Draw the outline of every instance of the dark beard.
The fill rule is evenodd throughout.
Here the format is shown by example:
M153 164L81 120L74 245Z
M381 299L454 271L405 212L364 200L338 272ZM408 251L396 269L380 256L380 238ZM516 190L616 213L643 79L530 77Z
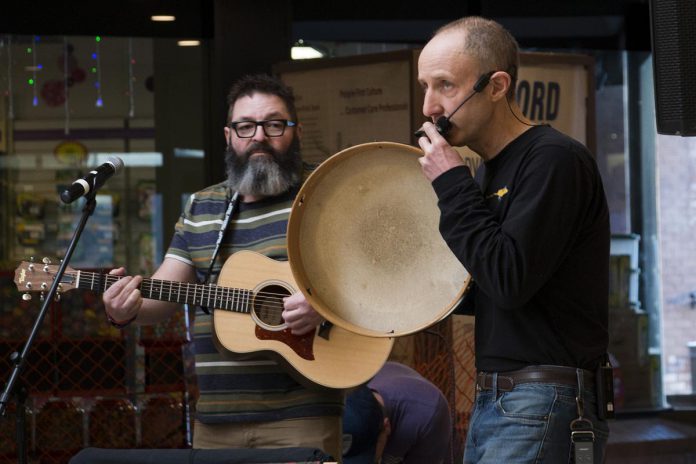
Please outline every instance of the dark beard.
M280 153L269 144L262 142L253 143L242 153L237 153L230 145L226 151L225 156L229 187L243 195L256 196L275 196L287 191L292 187L300 184L302 172L302 162L300 152L300 146L298 138L294 137L286 153ZM271 156L250 158L250 153L261 151Z

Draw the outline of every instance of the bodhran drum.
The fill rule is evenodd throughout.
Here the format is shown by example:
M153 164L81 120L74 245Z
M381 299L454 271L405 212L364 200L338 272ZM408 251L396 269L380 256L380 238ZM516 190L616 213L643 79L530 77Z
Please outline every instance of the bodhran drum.
M436 196L429 182L422 173L418 160L423 151L411 146L388 142L376 142L353 146L335 154L319 166L308 178L295 199L288 223L288 253L291 270L298 286L315 309L326 319L343 328L359 334L376 337L390 337L406 335L423 329L447 316L460 301L470 281L469 274L448 248L438 230L439 216Z

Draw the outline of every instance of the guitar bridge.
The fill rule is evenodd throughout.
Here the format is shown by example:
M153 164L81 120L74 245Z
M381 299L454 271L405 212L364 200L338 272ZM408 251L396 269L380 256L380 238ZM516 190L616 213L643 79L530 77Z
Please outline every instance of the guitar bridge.
M334 324L329 321L325 321L320 324L318 332L318 336L326 340L330 340L330 332L333 325Z

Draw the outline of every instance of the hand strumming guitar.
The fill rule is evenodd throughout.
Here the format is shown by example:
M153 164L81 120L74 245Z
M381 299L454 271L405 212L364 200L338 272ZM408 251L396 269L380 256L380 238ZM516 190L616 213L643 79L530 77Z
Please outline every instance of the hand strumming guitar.
M324 321L322 316L315 311L307 301L305 297L300 291L283 299L284 310L282 314L283 318L294 335L303 335L311 331Z

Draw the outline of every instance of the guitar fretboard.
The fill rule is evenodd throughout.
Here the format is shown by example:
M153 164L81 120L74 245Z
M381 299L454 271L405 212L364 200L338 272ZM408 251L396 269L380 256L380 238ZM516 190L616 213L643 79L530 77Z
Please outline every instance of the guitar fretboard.
M139 288L143 297L156 300L204 306L210 308L217 308L250 314L252 294L251 290L218 286L211 284L197 284L144 278ZM102 293L123 277L113 275L82 271L77 271L72 274L75 287Z

